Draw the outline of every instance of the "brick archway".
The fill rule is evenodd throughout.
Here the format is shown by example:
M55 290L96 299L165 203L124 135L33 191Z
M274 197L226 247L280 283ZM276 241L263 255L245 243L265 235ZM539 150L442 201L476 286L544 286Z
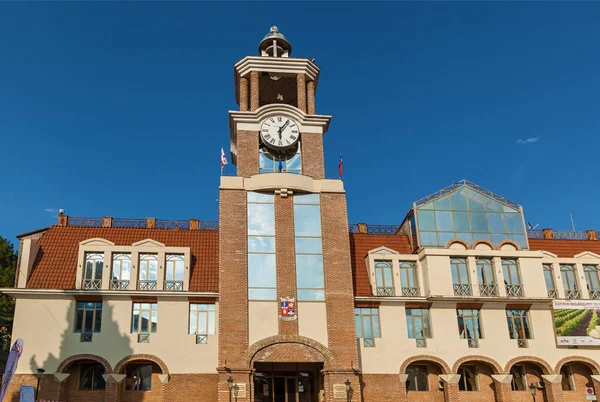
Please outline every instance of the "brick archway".
M498 243L496 247L499 251L503 245L508 244L509 244L515 247L517 251L519 251L521 250L521 246L513 240L507 239Z
M64 371L71 363L82 360L90 360L95 361L103 365L106 374L109 374L113 372L112 368L109 362L105 359L97 355L91 354L78 354L69 357L64 360L59 365L56 372L63 373Z
M467 363L473 361L485 363L491 366L493 369L494 374L499 374L503 372L502 366L494 360L488 357L480 355L469 355L458 359L454 364L452 370L453 373L458 373L459 368L462 364Z
M434 356L428 355L416 355L418 356L413 356L405 360L402 364L400 368L400 374L404 374L408 366L413 363L420 361L426 361L430 362L435 363L440 366L443 374L447 374L450 373L450 368L446 362Z
M472 249L476 249L477 245L481 244L485 244L489 246L492 249L490 250L495 250L496 248L494 244L489 240L484 239L480 239L473 242L471 247Z
M564 364L574 362L578 363L582 363L589 367L592 371L594 375L600 374L600 365L598 362L586 357L582 356L569 356L571 357L566 357L562 359L556 364L555 369L555 373L560 373L561 368Z
M334 359L332 353L322 344L310 338L297 335L276 335L260 340L249 347L246 353L246 366L251 367L256 357L260 351L266 348L283 344L293 344L302 345L312 349L319 354L318 355L323 357L323 361L326 367L331 367ZM314 353L312 355L316 357Z
M458 238L454 238L447 241L444 247L447 249L449 249L453 244L457 243L462 244L465 248L466 249L470 249L471 247L465 240Z
M540 358L533 356L521 356L514 358L507 362L505 366L505 373L509 373L511 368L514 364L526 362L535 363L542 367L543 373L541 374L554 374L553 368L544 360Z
M128 363L135 361L150 361L156 364L161 368L162 374L169 374L168 368L164 362L159 358L154 355L148 354L133 354L135 355L130 355L126 357L121 360L115 365L114 372L119 374L124 367Z

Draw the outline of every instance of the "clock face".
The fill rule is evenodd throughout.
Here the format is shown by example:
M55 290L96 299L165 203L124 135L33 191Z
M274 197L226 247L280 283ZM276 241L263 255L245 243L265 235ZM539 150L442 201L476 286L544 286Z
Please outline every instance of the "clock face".
M276 150L284 150L294 146L299 138L299 132L297 124L293 119L283 116L274 116L266 119L262 124L260 134L263 142L269 147Z

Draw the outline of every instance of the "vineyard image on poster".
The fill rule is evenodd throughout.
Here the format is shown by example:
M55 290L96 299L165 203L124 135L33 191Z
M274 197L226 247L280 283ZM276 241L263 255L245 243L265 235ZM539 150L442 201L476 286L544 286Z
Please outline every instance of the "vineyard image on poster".
M553 315L555 331L558 345L579 345L600 346L600 301L567 300L569 301L553 301Z

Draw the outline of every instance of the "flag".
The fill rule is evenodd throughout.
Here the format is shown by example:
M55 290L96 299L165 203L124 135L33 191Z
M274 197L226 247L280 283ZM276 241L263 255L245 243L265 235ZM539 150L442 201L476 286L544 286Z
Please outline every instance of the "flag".
M221 148L221 176L223 172L223 169L228 163L226 156L224 152L223 148Z
M1 387L0 392L0 401L2 401L4 397L7 390L9 384L17 368L18 362L21 355L23 351L23 340L20 338L18 338L13 345L9 354L6 365L4 375L2 379Z
M280 172L281 173L283 169L283 166L281 161L281 157L279 157L278 168L278 172Z
M340 152L339 163L339 175L341 179L343 176L343 162L342 155Z

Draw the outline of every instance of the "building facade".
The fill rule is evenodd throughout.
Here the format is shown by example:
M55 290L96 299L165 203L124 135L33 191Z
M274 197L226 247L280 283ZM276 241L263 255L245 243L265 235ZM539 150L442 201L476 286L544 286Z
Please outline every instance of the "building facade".
M290 44L274 26L259 45L259 56L246 57L234 65L236 100L240 110L229 112L231 156L238 175L220 177L219 222L71 217L61 211L56 225L19 236L20 248L16 287L1 290L17 300L12 338L23 338L24 349L17 372L9 389L9 397L18 401L19 385L37 385L37 369L42 370L38 399L69 401L248 401L259 402L380 401L581 401L594 394L600 377L600 303L600 243L594 230L583 233L527 230L521 205L464 180L414 202L403 223L389 226L349 225L343 181L325 177L323 141L331 116L316 114L315 98L320 69L310 59L292 58Z

